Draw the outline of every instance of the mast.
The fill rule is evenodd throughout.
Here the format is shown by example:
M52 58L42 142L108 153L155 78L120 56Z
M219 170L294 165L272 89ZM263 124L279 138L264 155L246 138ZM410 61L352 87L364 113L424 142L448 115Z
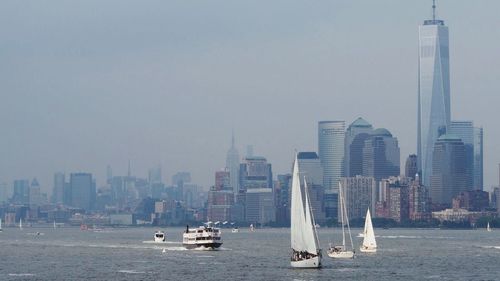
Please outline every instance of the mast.
M314 216L310 202L308 194L308 188L306 178L304 177L305 196L306 202L306 207L308 212L306 212L306 214L309 213L310 217L308 218L306 218L306 220L310 220L311 224L310 228L311 226L314 236L316 252L319 248L319 239L317 235L316 226L315 219L314 221Z
M345 235L344 218L345 214L344 213L344 204L343 200L342 186L339 181L339 188L340 206L341 215L342 233L342 244L344 248L343 250L345 250L345 244L346 246L345 239Z
M432 4L433 12L433 21L435 21L436 17L435 10L436 12L436 7L435 0L433 0L433 6Z

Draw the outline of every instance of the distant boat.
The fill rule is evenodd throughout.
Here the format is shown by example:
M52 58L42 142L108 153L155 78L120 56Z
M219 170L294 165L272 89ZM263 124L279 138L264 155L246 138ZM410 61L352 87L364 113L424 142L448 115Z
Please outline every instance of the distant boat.
M304 179L304 191L302 193L297 157L294 164L292 181L291 202L291 245L292 251L291 262L291 266L295 268L317 268L321 267L321 248L320 250L313 214L310 206L307 183ZM302 194L305 196L303 200Z
M250 224L250 231L253 232L255 231L254 225L252 224Z
M219 228L213 227L211 221L205 225L197 228L189 228L189 226L186 227L186 230L183 234L183 246L188 249L198 248L200 249L215 250L219 248L223 243L221 236L221 232Z
M328 256L335 259L345 259L354 258L354 250L351 232L350 229L349 222L345 205L345 200L342 192L342 188L339 183L339 199L340 207L339 205L341 215L342 233L342 245L330 245L328 252ZM346 241L346 236L345 225L347 225L347 230L349 235L350 243L350 249L347 248Z
M2 226L2 219L0 219L0 232L2 232L3 231Z
M22 230L23 230L22 223L22 218L20 218L19 223L19 229Z
M377 246L374 232L369 209L367 211L365 222L364 230L363 232L364 236L363 243L360 249L361 252L374 253L377 251Z
M56 223L54 219L53 224L53 228L56 229Z
M232 230L232 233L239 233L239 228L238 227L234 227Z
M154 242L161 243L165 242L166 240L166 234L165 236L164 232L160 231L156 231L154 237Z
M488 221L486 230L489 232L493 231L491 230L489 222Z

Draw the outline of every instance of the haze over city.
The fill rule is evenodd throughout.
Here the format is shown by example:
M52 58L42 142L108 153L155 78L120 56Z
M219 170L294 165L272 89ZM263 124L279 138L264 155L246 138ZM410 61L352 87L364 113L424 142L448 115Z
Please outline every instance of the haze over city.
M384 1L254 1L244 2L222 1L199 2L191 1L96 1L6 2L0 11L0 33L2 37L0 76L0 126L2 133L0 140L0 182L11 183L14 179L38 177L44 192L51 192L53 172L85 171L94 174L98 184L104 183L107 164L112 167L115 174L126 174L129 159L135 175L146 175L149 168L161 163L165 179L179 171L190 171L194 182L205 187L212 185L214 172L224 166L233 130L240 155L244 155L246 145L253 145L255 154L266 156L276 174L290 172L294 151L317 151L317 122L321 120L345 120L347 124L362 116L375 127L388 128L399 141L402 164L409 154L416 153L417 111L418 26L433 13L428 1ZM499 2L492 0L479 2L440 0L437 17L445 20L450 30L451 119L470 120L484 129L484 189L498 184L498 168L500 149L496 144L500 134L497 123L498 85L500 58Z

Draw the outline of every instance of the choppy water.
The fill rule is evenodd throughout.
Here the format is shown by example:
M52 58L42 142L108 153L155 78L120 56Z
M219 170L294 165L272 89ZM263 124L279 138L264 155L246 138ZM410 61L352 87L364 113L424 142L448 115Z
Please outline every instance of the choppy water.
M359 253L354 260L332 260L324 254L323 268L318 270L291 269L289 264L290 248L289 229L260 229L253 233L241 228L240 233L223 230L224 245L220 251L207 251L185 250L180 244L183 228L166 228L168 244L143 243L151 240L156 229L148 228L112 229L102 232L82 231L76 228L42 229L23 229L6 228L0 235L0 280L295 280L485 280L500 280L500 230L489 232L482 230L458 230L376 229L378 252L370 255ZM340 238L340 230L321 228L319 233L322 248L326 249L331 240ZM357 249L362 238L353 238ZM362 230L354 228L353 237ZM39 236L33 235L37 230L44 233Z

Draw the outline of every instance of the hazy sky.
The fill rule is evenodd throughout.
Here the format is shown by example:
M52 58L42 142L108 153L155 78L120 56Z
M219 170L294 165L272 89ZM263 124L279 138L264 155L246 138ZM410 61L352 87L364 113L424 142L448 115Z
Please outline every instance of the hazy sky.
M233 128L238 148L243 156L247 144L254 145L255 154L265 156L273 165L274 174L289 172L294 150L317 150L317 121L322 120L346 120L347 125L360 115L377 127L386 127L399 139L403 163L407 155L416 152L417 69L418 65L418 25L431 16L431 0L255 1L165 1L84 0L78 1L13 1L2 1L0 13L0 182L12 183L15 178L38 178L43 189L51 190L53 173L83 171L94 172L99 185L104 183L106 165L111 165L115 175L125 175L129 158L132 162L133 174L146 177L148 168L162 163L164 179L181 170L191 170L194 182L204 186L213 184L214 172L223 167ZM500 72L500 0L467 1L439 0L437 14L450 28L451 90L452 119L474 120L476 126L484 126L485 188L498 184L498 165L500 158L498 115Z

